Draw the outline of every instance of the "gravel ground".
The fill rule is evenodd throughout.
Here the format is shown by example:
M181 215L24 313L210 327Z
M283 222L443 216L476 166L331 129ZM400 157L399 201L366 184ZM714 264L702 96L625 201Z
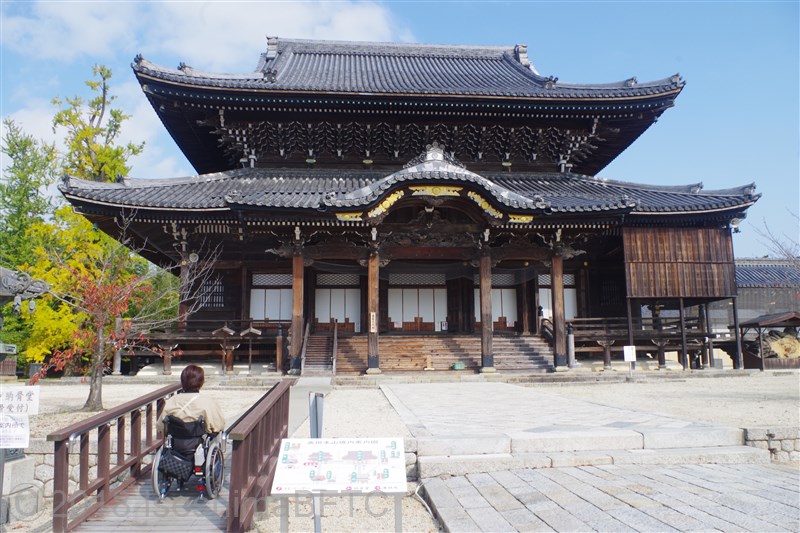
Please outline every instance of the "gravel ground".
M631 409L642 410L735 427L800 427L800 374L796 372L765 372L727 377L662 379L617 383L530 384L547 393ZM342 389L333 389L325 398L323 435L327 437L367 437L412 436L379 389ZM327 498L322 521L323 530L332 532L391 531L394 527L394 502L392 497L370 497L366 498ZM32 436L40 436L93 414L79 412L88 394L88 384L76 383L44 383L41 388L40 415L31 418ZM429 514L424 503L413 496L418 484L409 483L407 496L402 499L404 531L425 532L440 531L440 526ZM220 402L229 421L233 419L263 394L263 389L220 389L209 383L203 391ZM109 408L161 387L164 384L104 384L104 407ZM289 531L313 531L313 520L308 499L301 498L290 501ZM254 528L259 531L277 531L279 527L278 505L273 501L266 512L257 517ZM293 437L309 437L309 425L307 420L294 432Z

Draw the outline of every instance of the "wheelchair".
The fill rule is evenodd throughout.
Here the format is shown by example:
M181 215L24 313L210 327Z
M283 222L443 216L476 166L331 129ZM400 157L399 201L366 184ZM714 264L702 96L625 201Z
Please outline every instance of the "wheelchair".
M206 434L204 421L202 417L192 422L185 422L173 416L167 416L164 420L165 432L164 443L157 451L152 464L152 484L154 492L159 496L159 501L163 501L172 486L176 485L177 490L181 491L186 483L194 479L201 498L215 499L219 494L223 485L224 473L224 450L226 439L226 433Z

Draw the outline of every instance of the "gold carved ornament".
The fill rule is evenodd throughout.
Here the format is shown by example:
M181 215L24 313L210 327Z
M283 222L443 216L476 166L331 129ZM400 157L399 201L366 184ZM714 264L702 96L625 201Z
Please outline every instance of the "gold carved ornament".
M412 196L459 196L463 187L434 185L432 186L411 186L408 188L412 191Z
M390 207L395 204L398 200L404 196L404 191L398 190L385 198L380 204L368 212L367 211L367 216L371 218L379 216L387 212Z
M499 219L503 219L503 214L499 211L490 205L488 201L479 194L473 191L467 192L467 196L471 199L483 209L486 213L494 218Z

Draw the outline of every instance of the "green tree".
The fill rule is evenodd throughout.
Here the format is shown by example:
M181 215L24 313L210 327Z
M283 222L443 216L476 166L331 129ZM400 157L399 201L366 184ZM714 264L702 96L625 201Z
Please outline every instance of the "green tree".
M31 135L26 134L16 122L10 119L3 120L4 132L0 147L5 165L0 176L0 265L13 270L33 261L32 248L26 236L27 230L52 212L52 206L45 189L54 183L57 164L57 154L54 146L34 139ZM4 319L0 334L0 341L18 345L23 351L30 334L30 325L11 312L11 303L0 307ZM18 357L18 365L24 368L26 358L21 353Z
M57 154L54 146L36 140L25 132L11 119L4 119L5 132L0 149L10 163L4 167L0 182L0 262L10 267L16 267L32 262L32 250L26 238L26 232L30 226L40 221L52 211L51 201L46 193L46 188L54 183L56 174Z
M96 65L92 68L94 78L85 82L95 95L86 101L78 95L64 100L57 98L52 101L61 109L55 114L53 121L54 130L62 127L66 129L66 151L63 162L64 173L81 178L105 182L114 181L119 176L127 176L130 169L127 163L130 158L141 153L145 143L129 143L122 145L118 143L122 125L130 116L110 106L116 97L111 95L109 83L113 72L105 66Z

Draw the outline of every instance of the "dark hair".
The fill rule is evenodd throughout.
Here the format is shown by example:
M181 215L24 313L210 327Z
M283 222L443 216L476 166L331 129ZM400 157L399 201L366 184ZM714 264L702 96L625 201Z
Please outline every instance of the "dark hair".
M204 372L202 368L193 364L191 364L184 368L181 374L181 384L184 392L198 392L204 383Z

